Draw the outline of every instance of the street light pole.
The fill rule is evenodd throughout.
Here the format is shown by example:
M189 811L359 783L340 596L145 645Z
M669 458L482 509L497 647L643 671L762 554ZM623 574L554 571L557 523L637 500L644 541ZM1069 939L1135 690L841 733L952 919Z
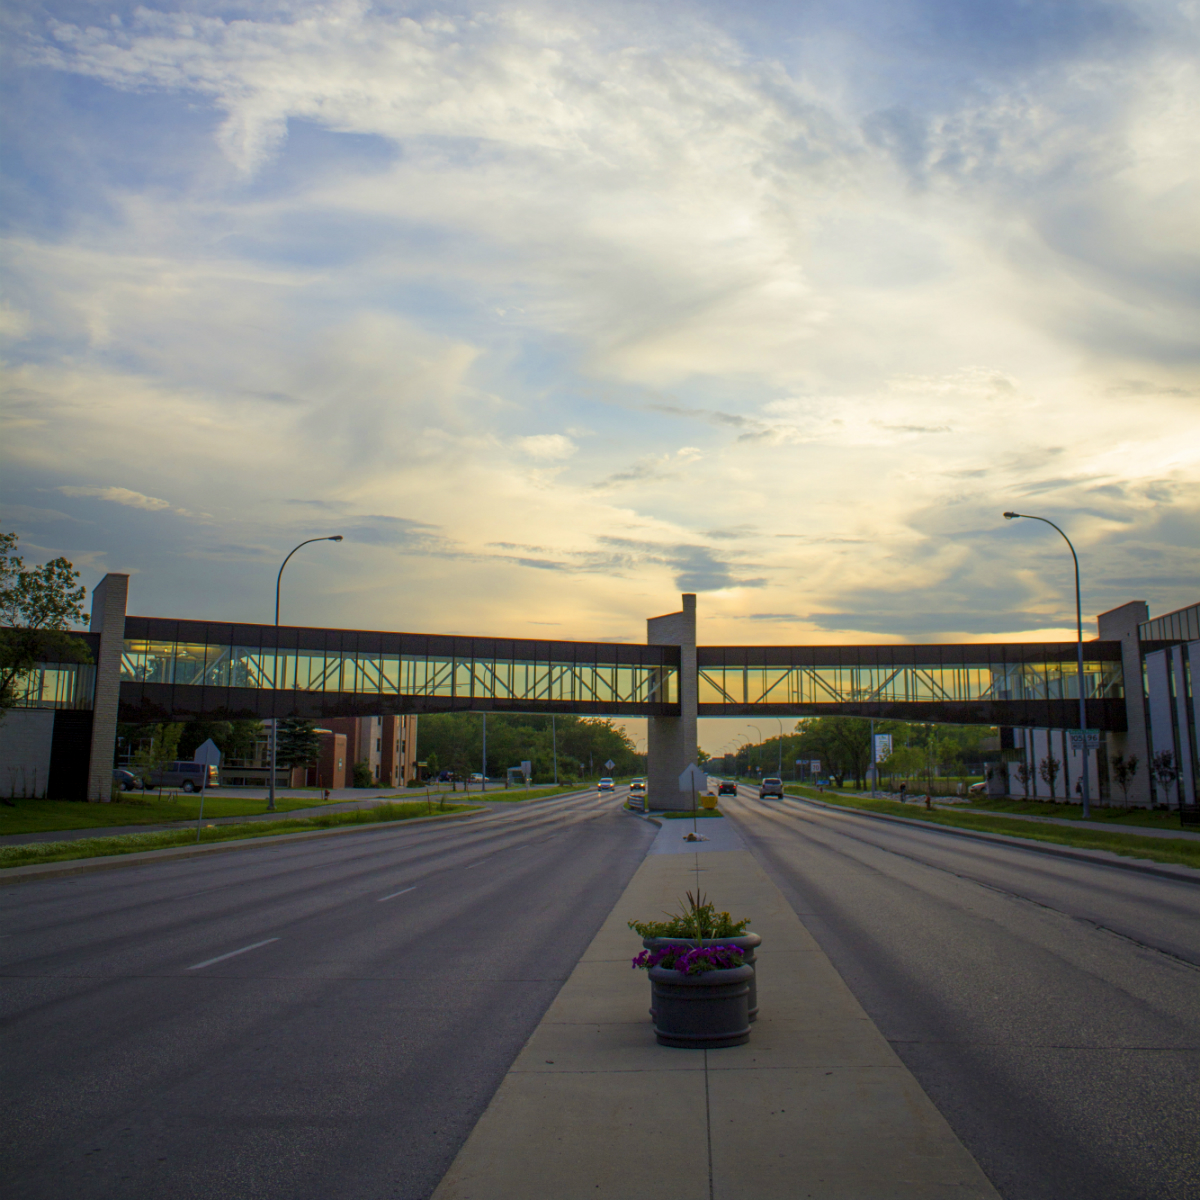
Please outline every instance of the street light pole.
M1060 533L1070 549L1074 563L1077 618L1077 660L1078 684L1079 721L1082 761L1082 818L1088 820L1090 813L1089 749L1087 742L1087 727L1081 597L1079 562L1074 546L1061 528L1046 518L1006 511L1003 515L1006 521L1021 518L1038 520L1049 525Z
M309 539L299 544L285 557L277 575L275 607L275 639L273 661L272 718L269 790L267 811L275 811L278 720L275 716L276 693L278 686L280 595L282 573L293 554L305 545L320 541L342 542L343 538L342 534L333 536Z
M782 781L782 747L784 735L782 720L779 718L775 718L780 728L780 738L778 746L778 775Z

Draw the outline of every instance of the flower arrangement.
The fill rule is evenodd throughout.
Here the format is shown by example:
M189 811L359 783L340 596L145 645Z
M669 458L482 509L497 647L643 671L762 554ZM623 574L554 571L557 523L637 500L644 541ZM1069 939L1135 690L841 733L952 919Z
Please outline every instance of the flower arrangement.
M744 934L750 919L744 918L735 922L728 912L720 912L699 892L694 896L690 891L686 893L686 902L680 901L681 911L675 914L665 914L670 919L662 921L641 922L630 920L627 926L644 938L684 937L698 941L717 938L736 937Z
M674 970L686 975L692 976L711 971L732 969L744 965L744 954L735 946L714 946L690 947L683 945L670 945L648 950L644 950L632 960L632 968L648 970L656 966Z

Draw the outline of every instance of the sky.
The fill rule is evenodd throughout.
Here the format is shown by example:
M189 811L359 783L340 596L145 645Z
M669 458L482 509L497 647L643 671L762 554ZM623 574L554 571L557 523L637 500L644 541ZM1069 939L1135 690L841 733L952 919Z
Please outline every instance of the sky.
M1156 615L1197 601L1200 556L1200 4L905 0L660 4L156 3L14 2L4 11L1 349L5 389L0 514L32 563L66 554L91 588L107 570L131 573L131 613L268 623L279 561L306 537L345 536L300 550L284 576L283 623L558 639L644 641L646 617L679 608L680 592L697 592L702 644L799 644L1066 639L1075 636L1070 552L1047 525L1000 518L1008 508L1051 518L1079 550L1086 617L1138 598Z

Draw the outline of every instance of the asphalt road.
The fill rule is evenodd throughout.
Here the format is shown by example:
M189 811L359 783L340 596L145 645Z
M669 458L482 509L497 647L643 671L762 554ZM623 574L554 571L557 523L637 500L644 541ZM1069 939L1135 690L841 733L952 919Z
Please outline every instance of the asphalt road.
M722 805L866 1009L1006 1200L1195 1200L1200 1196L1200 886L830 811L800 802L763 802L745 788Z
M213 1200L415 1200L429 1196L509 1066L642 860L656 829L620 810L625 791L535 802L441 825L379 827L341 836L0 889L3 1054L4 1192L7 1200Z

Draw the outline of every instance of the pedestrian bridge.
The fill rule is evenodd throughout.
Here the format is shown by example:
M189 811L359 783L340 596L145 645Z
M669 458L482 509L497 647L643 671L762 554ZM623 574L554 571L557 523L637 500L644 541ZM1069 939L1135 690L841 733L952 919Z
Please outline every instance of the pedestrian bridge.
M144 721L203 714L227 717L302 716L312 718L390 713L483 711L662 717L680 716L683 646L547 641L196 622L129 616L125 622L120 678L121 720ZM1076 643L998 643L870 646L696 646L693 702L699 717L852 715L922 721L1063 727L1078 723ZM1085 684L1091 727L1117 730L1126 728L1120 642L1086 643Z

